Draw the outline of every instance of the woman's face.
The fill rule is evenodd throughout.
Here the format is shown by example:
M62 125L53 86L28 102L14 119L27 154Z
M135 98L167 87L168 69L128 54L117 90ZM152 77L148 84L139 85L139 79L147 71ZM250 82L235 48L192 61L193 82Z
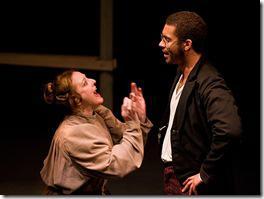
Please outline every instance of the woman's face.
M81 96L82 100L82 102L81 102L84 107L90 107L94 108L103 103L104 100L99 93L96 92L97 89L95 85L96 81L93 79L87 78L83 73L75 71L72 75L72 85L75 91L76 92Z

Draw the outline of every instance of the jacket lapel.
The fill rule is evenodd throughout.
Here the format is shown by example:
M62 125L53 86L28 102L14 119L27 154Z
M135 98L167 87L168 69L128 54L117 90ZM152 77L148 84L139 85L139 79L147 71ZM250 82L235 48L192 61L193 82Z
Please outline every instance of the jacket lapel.
M187 105L189 100L188 100L192 92L195 85L195 84L194 80L193 82L186 82L186 83L183 90L177 107L173 126L176 125L174 126L178 129L180 129L183 123L185 116Z
M178 68L175 79L174 80L173 84L170 91L169 97L168 108L170 105L171 98L172 96L178 81L182 73L181 72L179 69L180 68Z
M205 59L206 58L202 57L201 58L197 63L189 75L184 87L178 104L175 115L174 120L173 127L174 125L177 130L181 129L184 119L185 118L186 110L189 100L189 98L192 92L195 87L196 83L196 79L201 66Z

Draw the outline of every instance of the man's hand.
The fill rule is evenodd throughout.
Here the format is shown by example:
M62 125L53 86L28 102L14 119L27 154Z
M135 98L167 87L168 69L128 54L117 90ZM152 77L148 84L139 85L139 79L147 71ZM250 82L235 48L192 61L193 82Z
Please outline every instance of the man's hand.
M138 116L141 122L144 123L146 122L146 104L143 96L142 89L137 87L136 83L132 82L131 85L130 99L133 101L132 106L133 106L132 108L134 109Z
M194 195L193 194L197 195L197 191L196 189L198 185L202 183L202 181L200 177L200 173L197 174L192 176L186 179L183 183L184 187L183 186L182 192L184 192L188 191L189 196L190 195Z

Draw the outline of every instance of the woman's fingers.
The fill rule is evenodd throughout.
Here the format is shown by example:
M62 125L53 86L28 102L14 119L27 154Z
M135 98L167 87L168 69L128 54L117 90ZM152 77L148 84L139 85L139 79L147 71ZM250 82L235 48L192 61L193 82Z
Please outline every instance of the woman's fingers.
M135 93L136 96L143 96L143 93L141 88L139 87L137 87L136 83L132 82L131 85L131 93Z
M143 92L141 88L139 86L138 91L138 95L142 97L143 96Z
M122 117L126 120L135 120L136 118L136 114L134 108L133 101L130 99L126 97L123 99L123 103L121 107L121 113Z
M129 95L129 98L134 102L138 101L137 100L137 97L136 97L135 93L131 92Z
M138 92L137 86L136 83L132 82L131 85L131 92L137 94Z

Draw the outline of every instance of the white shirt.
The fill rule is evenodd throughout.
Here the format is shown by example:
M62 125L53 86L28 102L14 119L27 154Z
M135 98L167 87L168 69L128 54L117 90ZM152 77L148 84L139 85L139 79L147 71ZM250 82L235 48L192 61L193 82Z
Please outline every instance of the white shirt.
M172 161L171 140L171 130L174 119L175 114L178 104L178 103L184 87L184 84L181 88L177 89L182 78L182 75L181 75L176 86L175 87L170 103L170 114L168 127L166 132L162 148L161 158L163 162L168 162Z

